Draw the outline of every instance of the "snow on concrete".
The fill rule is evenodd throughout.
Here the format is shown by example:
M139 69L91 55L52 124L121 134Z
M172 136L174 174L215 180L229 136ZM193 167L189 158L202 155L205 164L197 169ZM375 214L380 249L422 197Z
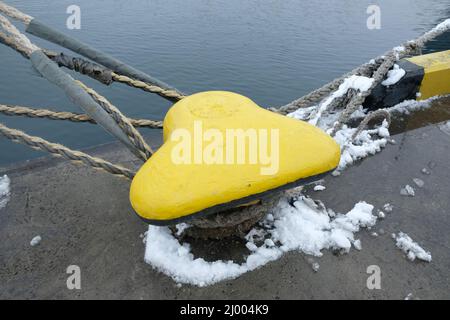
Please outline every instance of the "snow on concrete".
M320 264L316 262L313 262L315 263L311 263L313 264L311 265L314 272L318 272L320 268Z
M42 240L41 236L37 235L39 236L35 236L30 242L30 245L33 246L33 247L38 245Z
M357 129L355 128L350 128L345 125L336 134L335 139L341 147L341 157L338 170L341 171L358 160L362 159L375 154L381 151L383 147L385 147L388 141L387 138L389 136L388 125L387 121L383 121L382 125L378 128L368 130L364 130L354 139L352 139L353 135Z
M298 196L292 205L287 197L282 198L272 211L271 218L263 220L264 228L256 227L246 236L248 248L250 252L244 263L238 264L232 261L217 261L209 262L201 258L194 257L188 243L182 243L171 234L170 230L166 227L149 226L146 243L145 261L161 272L171 277L178 283L190 284L198 286L207 286L224 280L236 278L245 273L256 269L272 261L279 259L285 252L296 251L315 256L320 257L323 249L334 249L348 252L355 243L354 234L362 228L374 226L378 218L372 214L373 206L364 202L357 203L352 210L345 214L337 214L333 217L330 217L327 210L311 206L311 201L303 196Z
M393 205L389 203L387 203L383 205L383 208L385 212L390 213L393 211Z
M448 121L444 123L440 125L439 126L440 130L449 135L450 135L450 121Z
M413 178L413 182L420 188L422 188L424 185L425 184L424 181L418 178Z
M381 84L384 86L390 86L395 84L398 82L405 76L406 72L405 70L401 68L396 64L395 64L392 70L388 71L387 77Z
M393 235L396 242L396 246L404 252L409 260L414 261L416 258L427 262L431 262L432 258L431 254L423 249L419 244L415 242L406 234L400 231L398 235Z
M185 223L181 223L176 225L176 235L179 236L187 229L191 227L189 224Z
M361 241L362 240L358 239L353 242L353 246L354 246L356 250L360 251L362 250L362 246Z
M415 192L414 188L409 185L406 185L405 187L400 190L400 194L403 196L408 196L413 197L415 196Z
M392 107L385 109L386 110L393 114L397 113L409 115L412 112L426 109L430 107L431 107L433 101L434 101L443 97L448 97L446 96L435 96L424 100L417 101L415 100L406 100Z
M6 175L5 174L2 178L0 175L0 209L4 208L9 201L10 197L10 180L8 176Z
M326 187L322 185L317 185L315 186L314 187L314 191L322 191L326 189Z

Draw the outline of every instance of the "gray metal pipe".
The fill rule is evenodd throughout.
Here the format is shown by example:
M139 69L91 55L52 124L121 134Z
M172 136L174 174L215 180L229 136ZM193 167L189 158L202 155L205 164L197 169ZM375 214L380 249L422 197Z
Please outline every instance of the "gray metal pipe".
M77 84L73 78L58 67L58 65L51 60L42 51L38 50L31 54L30 59L36 70L45 78L62 89L72 102L81 107L85 112L108 132L123 143L140 159L139 150L132 144L127 136L119 126L103 108L95 102L89 94Z
M166 90L174 90L181 94L181 92L165 83L145 73L130 66L123 62L76 39L54 29L33 18L26 28L26 32L61 46L90 59L110 69L119 74L123 75L151 84L156 85ZM165 97L167 99L172 100L172 99Z

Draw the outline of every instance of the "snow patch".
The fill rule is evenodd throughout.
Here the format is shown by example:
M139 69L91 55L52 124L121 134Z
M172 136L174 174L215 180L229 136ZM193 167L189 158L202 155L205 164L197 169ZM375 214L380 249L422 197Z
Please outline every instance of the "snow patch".
M315 263L311 263L313 264L311 265L314 272L318 272L320 268L320 264L316 262L313 262Z
M440 130L449 135L450 135L450 121L448 121L444 123L440 125L439 126Z
M413 182L420 188L422 188L424 185L425 184L424 181L418 178L413 178Z
M8 176L6 175L2 176L4 177L0 177L0 209L4 208L9 201L10 197L10 180Z
M387 204L384 204L383 208L385 212L390 213L393 211L393 205L389 203L385 203Z
M38 245L42 240L41 236L37 235L39 236L35 236L30 242L30 245L33 247Z
M416 258L427 262L431 262L432 258L430 252L425 251L419 244L415 242L406 234L400 231L398 235L393 235L396 242L396 246L404 252L409 260L414 261Z
M317 185L314 187L314 191L322 191L326 189L326 187L322 185Z
M445 20L430 31L430 33L436 31L444 31L450 28L450 19L447 19Z
M399 81L405 76L406 72L405 70L401 68L396 64L395 64L392 70L388 71L387 77L381 84L384 86L390 86L395 84Z
M409 185L406 185L405 187L400 190L400 194L403 196L408 196L413 197L415 196L415 192L414 188Z
M334 138L341 147L341 158L337 170L341 171L356 161L364 158L370 155L373 155L381 151L382 148L385 147L388 141L387 138L389 136L388 125L387 121L383 121L382 125L378 128L370 130L363 130L353 141L353 136L357 129L355 128L350 128L345 125L336 134Z
M181 223L176 225L176 235L179 236L183 234L185 230L191 227L189 224L185 223Z
M319 209L311 206L311 199L300 196L291 204L288 197L282 198L272 211L270 219L265 219L263 223L266 227L263 229L259 227L252 229L246 237L247 241L247 247L251 252L244 263L238 264L232 261L221 261L208 262L201 258L195 258L191 252L190 244L180 242L171 233L167 227L149 226L146 243L145 261L161 272L171 277L178 283L190 284L198 286L207 286L224 280L236 278L245 273L256 269L281 257L283 253L290 251L297 251L318 257L322 256L322 249L334 249L348 252L355 243L354 234L362 228L375 225L377 217L372 214L373 206L364 202L357 203L352 210L345 214L336 214L334 218L330 217L326 208ZM265 239L262 244L258 245L261 239Z
M412 112L426 109L430 107L434 101L443 97L447 97L448 95L446 96L436 96L423 100L418 101L416 100L406 100L392 107L385 109L391 113L397 113L409 115Z
M362 76L352 75L344 80L337 90L333 92L330 96L323 100L318 106L314 106L307 108L301 108L292 113L288 114L288 116L297 119L301 120L305 120L309 119L308 122L316 126L323 113L334 100L343 96L347 93L349 89L353 89L362 92L369 90L373 83L375 79Z
M362 245L360 240L358 240L360 239L356 240L353 242L353 246L354 246L356 250L361 251L362 249Z

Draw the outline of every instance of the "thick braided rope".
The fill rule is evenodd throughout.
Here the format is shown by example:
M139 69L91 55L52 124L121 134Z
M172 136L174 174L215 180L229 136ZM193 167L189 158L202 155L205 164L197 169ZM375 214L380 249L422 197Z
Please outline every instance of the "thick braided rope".
M379 118L385 119L387 122L389 127L391 123L391 115L388 111L383 109L379 109L367 115L361 122L352 136L351 140L354 141L359 134L366 128L370 121Z
M75 82L82 87L102 108L110 114L129 139L132 144L137 148L137 154L145 161L153 154L152 150L146 143L138 131L133 127L129 121L119 110L103 97L91 89L87 87L79 81ZM12 25L9 20L0 15L0 26L7 32L9 36L13 37L12 41L17 43L21 53L28 58L34 51L40 50L40 48L31 43L31 41Z
M67 112L58 112L46 109L37 109L20 106L4 105L0 103L0 113L11 116L25 116L33 118L45 118L55 120L65 120L75 122L87 122L95 124L96 122L86 114L82 114ZM135 127L142 127L160 129L164 127L162 121L158 121L145 119L129 119L130 123Z
M2 12L6 15L12 18L20 21L26 24L27 26L33 19L33 17L21 12L15 8L8 5L1 1L0 2L0 12Z
M155 85L151 85L145 82L139 80L133 79L129 77L112 72L112 76L114 81L123 83L128 85L132 87L138 88L148 92L155 93L161 96L171 99L180 100L184 98L185 96L174 90L167 90Z
M4 30L6 34L2 34L0 38L5 39L5 44L13 44L13 48L20 52L23 56L29 57L33 51L40 49L35 45L25 36L12 24L4 16L0 15L0 27Z
M355 95L346 106L344 110L340 115L332 130L331 135L335 135L337 131L341 128L344 123L346 123L353 113L363 104L365 100L371 93L375 87L381 83L388 72L399 59L415 52L424 46L428 42L447 31L450 30L450 19L447 19L431 30L422 35L418 38L414 40L406 42L402 47L396 48L390 51L388 55L386 55L383 62L374 73L372 77L374 80L370 88L366 91Z
M135 129L127 117L122 114L119 109L109 102L106 98L102 96L92 89L88 87L79 81L75 82L86 91L105 111L107 111L116 122L130 139L130 140L136 147L140 152L143 159L145 161L150 158L153 153L151 148L145 141L141 135L138 130Z
M377 67L382 64L383 58L379 57L372 63L366 63L356 68L350 72L339 77L328 83L320 88L313 91L304 96L285 105L277 108L270 108L270 110L285 115L295 111L300 108L308 107L317 102L321 100L339 88L339 86L343 83L345 79L353 75L370 76Z
M60 156L78 163L80 162L86 164L95 168L104 170L115 175L119 175L124 176L130 179L134 177L135 173L128 169L111 163L99 158L90 156L82 152L72 150L59 144L49 142L39 137L31 136L19 130L9 128L0 123L0 134L13 141L27 145L35 149L49 152L53 155Z
M431 30L414 40L406 42L403 46L405 50L394 49L381 56L376 58L372 63L366 63L346 74L338 78L318 89L284 106L276 108L271 108L272 111L283 114L291 113L300 108L308 107L322 99L337 89L342 82L351 75L359 75L368 77L384 63L387 59L393 55L395 55L397 60L409 55L415 53L427 43L448 30L450 27L450 19L447 19Z
M370 95L372 91L384 78L387 73L393 66L398 59L398 55L394 54L390 54L375 72L372 77L374 80L371 86L367 91L361 92L353 96L343 111L340 115L332 130L331 135L334 136L338 130L342 127L343 124L347 122L350 117L364 102L366 98Z

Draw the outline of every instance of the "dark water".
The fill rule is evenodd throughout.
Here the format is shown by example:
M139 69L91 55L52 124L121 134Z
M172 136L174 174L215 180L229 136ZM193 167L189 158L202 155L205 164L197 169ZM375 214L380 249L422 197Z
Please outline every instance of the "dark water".
M415 37L450 16L450 2L446 0L393 0L377 1L381 8L381 30L367 30L367 7L373 1L355 0L309 1L303 0L218 0L175 0L171 1L65 0L29 0L25 1L9 0L7 2L48 24L80 39L188 93L216 89L235 91L251 98L263 106L275 106L284 104L318 87L360 64L407 40ZM32 69L29 62L10 49L0 45L0 103L80 112L57 88L38 76ZM0 116L0 122L73 148L82 148L113 140L97 126L56 121ZM130 117L162 119L170 104L162 98L117 84L105 87L87 78L73 74L104 95ZM28 148L0 138L0 165L44 155ZM66 30L66 7L75 3L82 9L82 30ZM450 49L449 34L430 44L428 51ZM52 49L56 47L31 36L32 40L41 46Z

